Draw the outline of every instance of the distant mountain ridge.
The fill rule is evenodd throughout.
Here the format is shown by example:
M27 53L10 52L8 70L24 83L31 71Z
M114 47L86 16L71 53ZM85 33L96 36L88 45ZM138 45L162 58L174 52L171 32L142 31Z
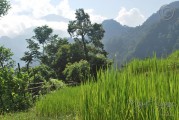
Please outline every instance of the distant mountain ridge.
M175 1L177 2L172 2L172 3L162 7L155 13L146 20L141 26L133 27L122 26L121 24L113 20L104 20L102 24L106 32L103 41L104 45L106 49L109 53L109 57L113 59L116 54L116 59L118 63L119 66L125 62L135 57L136 58L142 58L149 57L153 55L153 53L156 53L157 57L160 57L165 56L169 54L177 49L179 49L179 1ZM167 17L169 18L171 19L167 19Z

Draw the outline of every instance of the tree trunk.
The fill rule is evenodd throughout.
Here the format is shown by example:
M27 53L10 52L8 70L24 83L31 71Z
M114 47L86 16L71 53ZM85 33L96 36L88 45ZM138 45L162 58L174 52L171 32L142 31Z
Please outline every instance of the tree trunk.
M4 110L4 103L3 103L2 96L0 96L0 101L1 101L1 109L3 109ZM1 112L1 111L0 111ZM1 114L1 113L0 113Z
M2 62L0 63L2 68L4 68L4 66Z
M43 44L43 58L44 56L44 42Z
M88 53L85 41L84 35L82 35L82 40L84 48L85 56L85 58L88 62Z
M29 66L30 62L28 60L27 66L27 70L29 75Z

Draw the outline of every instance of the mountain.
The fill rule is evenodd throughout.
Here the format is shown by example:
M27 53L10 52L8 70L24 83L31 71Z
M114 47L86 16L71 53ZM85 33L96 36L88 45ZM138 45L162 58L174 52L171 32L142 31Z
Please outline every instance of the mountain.
M130 60L133 58L142 58L151 57L155 52L157 57L164 57L166 56L177 49L179 49L179 1L172 3L168 5L163 6L155 13L146 20L141 26L133 27L122 26L122 25L114 20L105 20L102 24L106 32L103 41L105 48L109 54L109 58L114 58L116 56L115 60L116 60L119 66L125 62Z

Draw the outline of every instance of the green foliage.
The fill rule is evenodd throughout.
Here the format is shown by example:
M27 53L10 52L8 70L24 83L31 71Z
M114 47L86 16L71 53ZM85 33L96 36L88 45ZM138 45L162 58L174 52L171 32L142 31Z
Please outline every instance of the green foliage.
M6 48L2 46L0 46L0 68L9 67L13 67L14 66L14 62L11 57L13 56L13 54L10 49Z
M44 62L43 60L43 63L53 68L53 64L56 64L54 63L57 58L58 54L57 54L59 49L64 45L68 45L69 44L67 39L65 38L63 39L58 37L58 35L53 35L55 36L52 36L47 44L44 49L45 49L45 54L46 58Z
M81 61L73 63L74 64L67 64L67 65L64 71L63 72L66 77L66 80L78 82L85 82L89 76L90 70L90 65L87 61L83 60L81 60Z
M50 79L47 83L46 81L44 85L43 83L42 89L40 91L41 94L45 94L50 93L55 90L58 90L63 88L67 86L66 85L63 81L62 83L62 80L54 79Z
M56 54L56 58L54 62L54 66L53 64L55 70L58 75L59 78L64 80L65 79L63 74L62 73L66 66L70 61L71 60L70 53L70 45L64 45L59 48L57 53Z
M28 44L27 49L28 47L29 51L25 52L23 57L20 59L26 62L27 64L27 70L29 70L29 64L31 64L34 60L39 58L40 56L39 48L40 50L40 48L38 44L36 43L31 39L26 39L26 40Z
M98 23L92 24L91 25L90 16L86 13L85 13L83 9L77 9L75 15L76 13L76 20L72 21L69 22L68 29L69 34L75 39L76 39L75 42L77 41L81 41L82 45L81 43L85 56L85 59L88 60L89 58L88 54L89 50L88 51L87 45L91 44L95 46L97 50L97 48L99 48L103 50L103 45L101 41L104 35L104 31L105 32L101 24L96 24Z
M28 108L32 105L31 102L31 97L29 93L27 92L28 82L28 75L24 73L24 74L19 73L17 74L14 73L14 70L6 68L4 68L0 70L0 113L3 112L17 111L24 110Z
M83 11L85 10L79 8L76 12L76 19L75 21L71 21L69 22L68 31L70 35L74 38L75 42L76 43L69 43L67 39L62 39L57 36L59 35L52 35L53 30L47 26L38 27L34 29L35 36L32 37L32 39L27 39L29 51L25 52L25 56L20 59L24 61L27 63L27 69L29 69L29 64L33 62L34 59L38 59L39 58L41 64L45 64L56 72L58 79L66 80L66 79L63 73L68 63L72 63L78 62L81 60L86 59L90 64L90 66L93 66L90 74L96 74L97 70L93 71L95 67L96 68L100 68L107 65L108 60L107 57L107 53L104 49L104 47L101 41L104 35L104 30L101 24L96 24L98 23L91 24L91 22L88 14ZM105 58L101 58L103 59L100 64L92 63L96 61L94 56L92 59L88 56L94 55L96 54L100 54L104 55ZM34 43L34 39L38 41L40 43L39 44L43 44L43 54L41 57L41 52L39 51L39 47L38 43ZM40 75L39 74L38 79L42 79L44 78ZM102 61L105 60L107 61Z
M88 36L91 40L92 43L96 48L101 49L103 50L104 46L102 42L101 41L104 36L105 31L104 30L101 24L100 24L95 23L91 25L90 32L88 32Z
M0 3L0 17L1 17L7 14L8 10L10 9L10 5L8 1L6 0L1 0Z
M90 65L90 69L92 76L93 74L96 79L97 75L97 73L100 69L104 69L103 70L108 68L106 67L109 67L112 63L112 61L111 61L102 54L100 54L92 55L94 54L90 55L90 62L89 60Z
M40 27L38 27L34 29L35 36L33 37L36 38L39 42L40 44L44 44L46 41L47 39L48 41L49 37L53 31L53 30L46 25Z
M69 62L73 63L79 61L83 59L85 59L84 50L83 52L83 47L81 46L83 46L81 42L81 41L76 40L75 43L74 43L70 45L70 49L71 53L70 51L71 61Z
M51 79L52 78L56 78L56 75L54 71L49 67L43 64L39 65L41 66L37 66L35 67L30 69L29 72L29 79L30 83L28 87L32 90L29 91L34 94L31 94L35 97L36 95L44 94L48 93L50 89L49 82ZM34 98L34 99L35 100L37 98Z
M50 37L51 33L52 35L53 29L49 28L47 25L43 25L45 26L38 27L34 29L35 36L32 38L35 38L39 43L43 45L42 48L43 46L43 57L44 55L44 51L45 53L44 48L46 46L44 46L47 41Z
M30 69L29 77L31 78L32 82L36 83L41 82L49 81L51 77L52 78L55 78L56 76L55 72L49 67L43 64L39 66L37 66L35 67Z
M64 82L62 80L54 79L50 79L50 81L49 82L52 87L52 89L57 90L61 88L64 88L66 86Z

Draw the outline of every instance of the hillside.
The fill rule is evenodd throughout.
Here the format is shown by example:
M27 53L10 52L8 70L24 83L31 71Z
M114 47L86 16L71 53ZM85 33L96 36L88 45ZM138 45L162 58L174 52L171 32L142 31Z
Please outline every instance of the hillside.
M156 53L157 57L160 57L165 56L169 54L173 51L179 48L178 42L179 36L178 30L179 28L179 1L167 5L167 9L169 9L166 13L162 13L166 8L161 7L158 11L151 16L140 26L134 28L125 26L123 26L119 23L113 20L107 20L102 23L104 28L106 32L103 42L107 51L108 53L109 51L109 56L110 58L114 58L114 54L116 54L116 58L119 66L123 63L135 57L138 58L142 58L149 57L153 55L153 53ZM167 19L168 16L171 19Z

